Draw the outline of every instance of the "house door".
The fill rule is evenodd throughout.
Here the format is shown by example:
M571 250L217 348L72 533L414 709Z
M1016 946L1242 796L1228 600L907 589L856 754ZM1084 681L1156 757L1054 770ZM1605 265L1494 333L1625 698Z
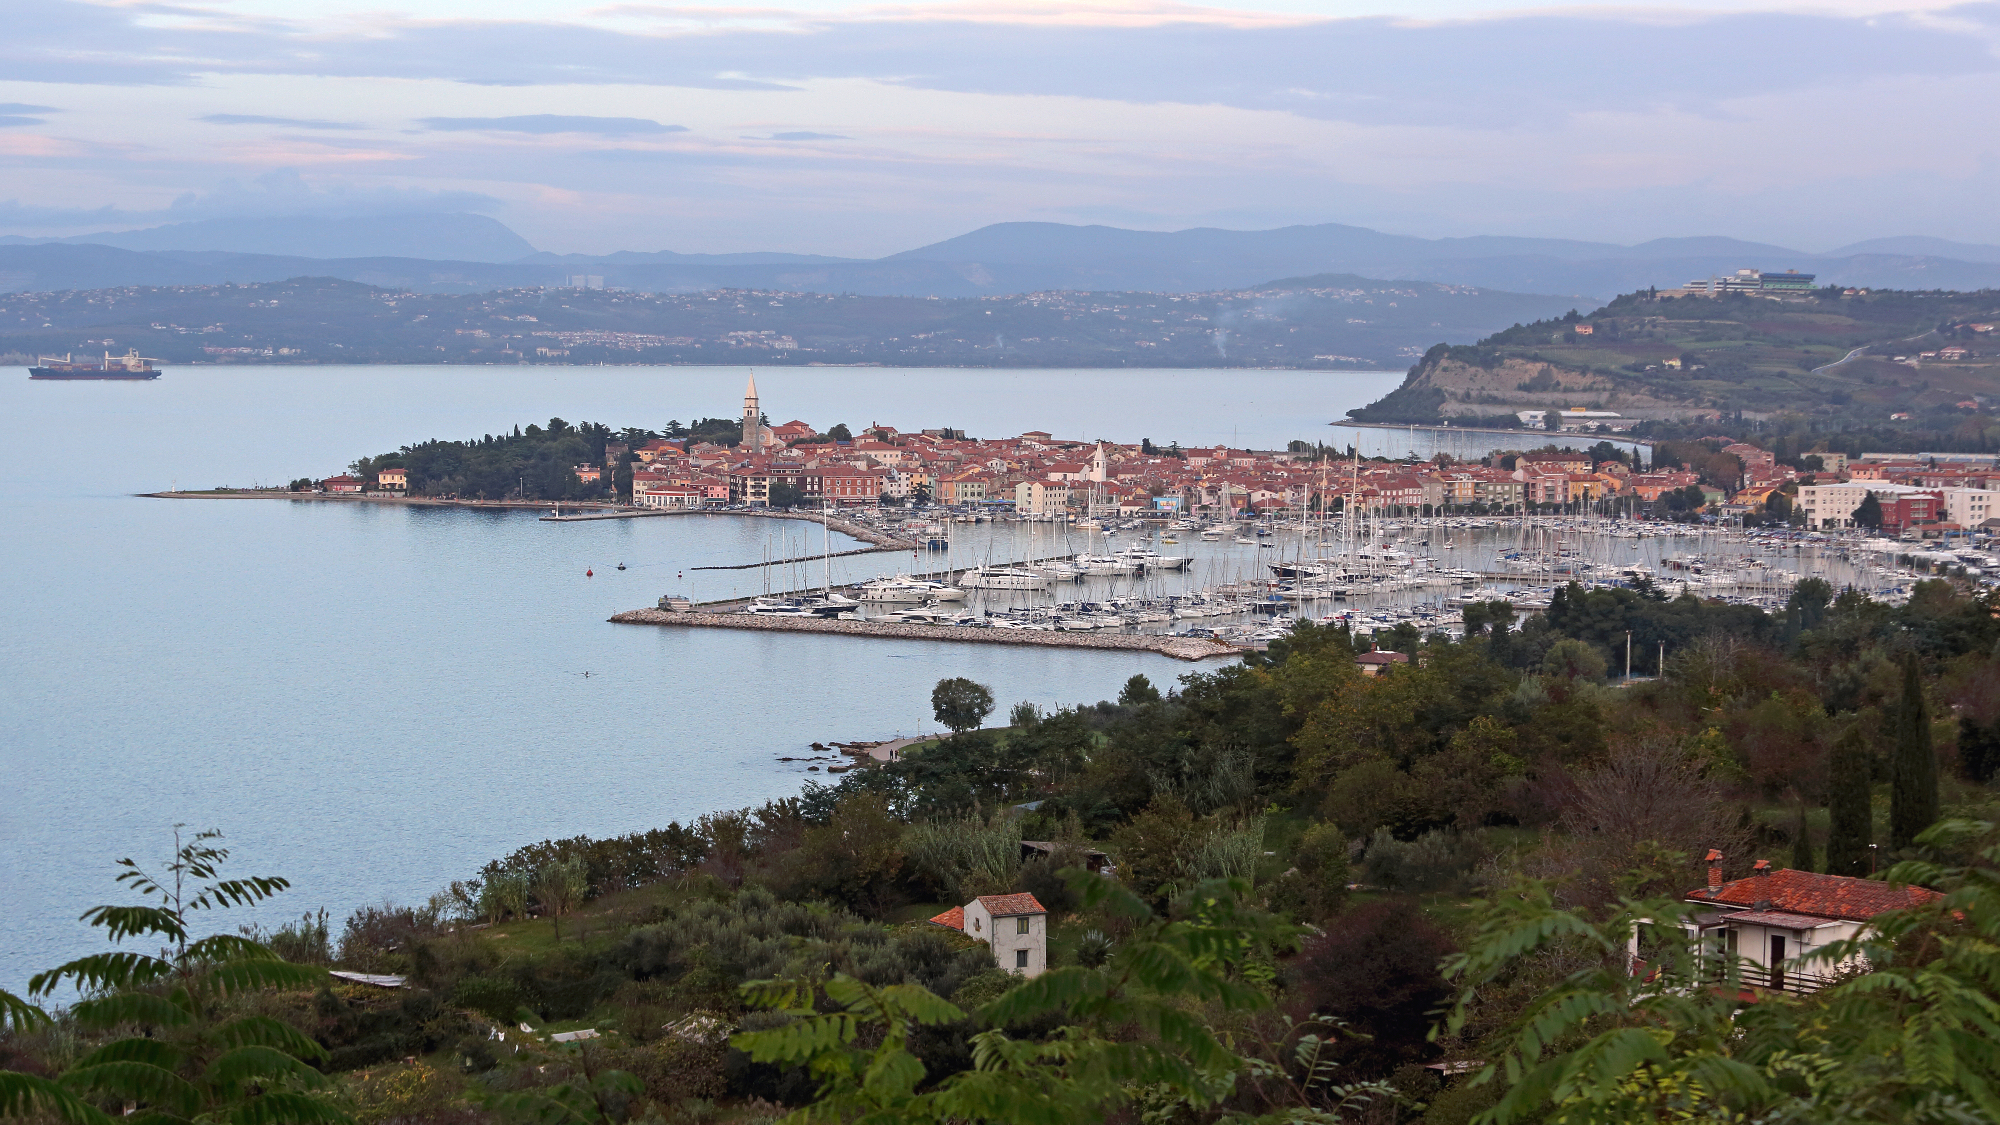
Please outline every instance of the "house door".
M1785 987L1785 972L1783 964L1786 953L1786 939L1782 936L1771 936L1770 941L1770 950L1769 971L1771 988L1781 990Z

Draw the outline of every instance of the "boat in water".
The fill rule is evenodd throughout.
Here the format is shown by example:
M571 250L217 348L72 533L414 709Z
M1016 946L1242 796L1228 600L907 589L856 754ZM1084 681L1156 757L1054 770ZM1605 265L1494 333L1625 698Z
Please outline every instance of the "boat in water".
M38 357L37 365L29 368L29 378L37 380L148 380L160 378L161 373L153 364L153 358L139 356L136 349L130 349L124 357L112 357L107 350L100 361L76 361L70 353L60 358L48 356Z
M955 585L961 589L1047 589L1055 580L1046 574L1018 567L977 566L962 573Z

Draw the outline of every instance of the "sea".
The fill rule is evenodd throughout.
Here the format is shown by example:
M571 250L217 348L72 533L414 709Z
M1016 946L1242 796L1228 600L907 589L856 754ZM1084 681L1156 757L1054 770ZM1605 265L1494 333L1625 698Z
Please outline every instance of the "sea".
M1134 673L1166 685L1194 668L1155 654L620 626L606 619L674 590L715 597L813 573L809 563L771 572L690 570L858 546L804 523L709 516L551 524L529 512L261 500L154 500L141 492L279 483L340 472L352 459L432 438L470 438L552 418L654 428L703 416L737 416L748 371L741 367L192 366L148 382L30 382L24 368L0 368L0 576L0 762L8 792L0 811L0 987L19 992L30 974L103 946L78 917L91 905L130 899L113 881L122 857L159 872L176 831L222 830L232 873L283 875L292 888L264 906L217 915L215 925L276 924L324 906L336 921L363 904L415 903L517 847L549 838L627 833L799 792L811 741L879 739L934 730L928 694L938 678L965 675L991 687L1002 710L1023 699L1049 706L1107 699ZM1064 437L1281 448L1290 440L1324 441L1331 421L1393 389L1401 374L1233 370L988 370L780 367L755 372L771 421L961 429L977 437L1046 430ZM879 555L832 561L834 580L885 568Z

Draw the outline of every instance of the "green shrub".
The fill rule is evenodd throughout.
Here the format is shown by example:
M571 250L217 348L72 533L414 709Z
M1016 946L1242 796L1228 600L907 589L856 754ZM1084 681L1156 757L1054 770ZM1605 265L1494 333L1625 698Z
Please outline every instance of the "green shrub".
M521 991L513 981L499 978L475 976L462 979L453 990L452 1002L455 1006L471 1010L503 1023L510 1022L524 1001Z

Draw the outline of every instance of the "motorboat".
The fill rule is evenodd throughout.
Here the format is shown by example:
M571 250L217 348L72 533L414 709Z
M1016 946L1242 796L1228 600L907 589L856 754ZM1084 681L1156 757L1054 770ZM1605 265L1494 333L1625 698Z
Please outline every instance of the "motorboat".
M930 589L927 585L900 575L890 578L880 578L861 584L859 600L866 603L910 604L917 605L931 599Z
M1018 567L977 566L964 571L954 585L962 589L1015 589L1019 590L1046 589L1055 581L1050 575Z

